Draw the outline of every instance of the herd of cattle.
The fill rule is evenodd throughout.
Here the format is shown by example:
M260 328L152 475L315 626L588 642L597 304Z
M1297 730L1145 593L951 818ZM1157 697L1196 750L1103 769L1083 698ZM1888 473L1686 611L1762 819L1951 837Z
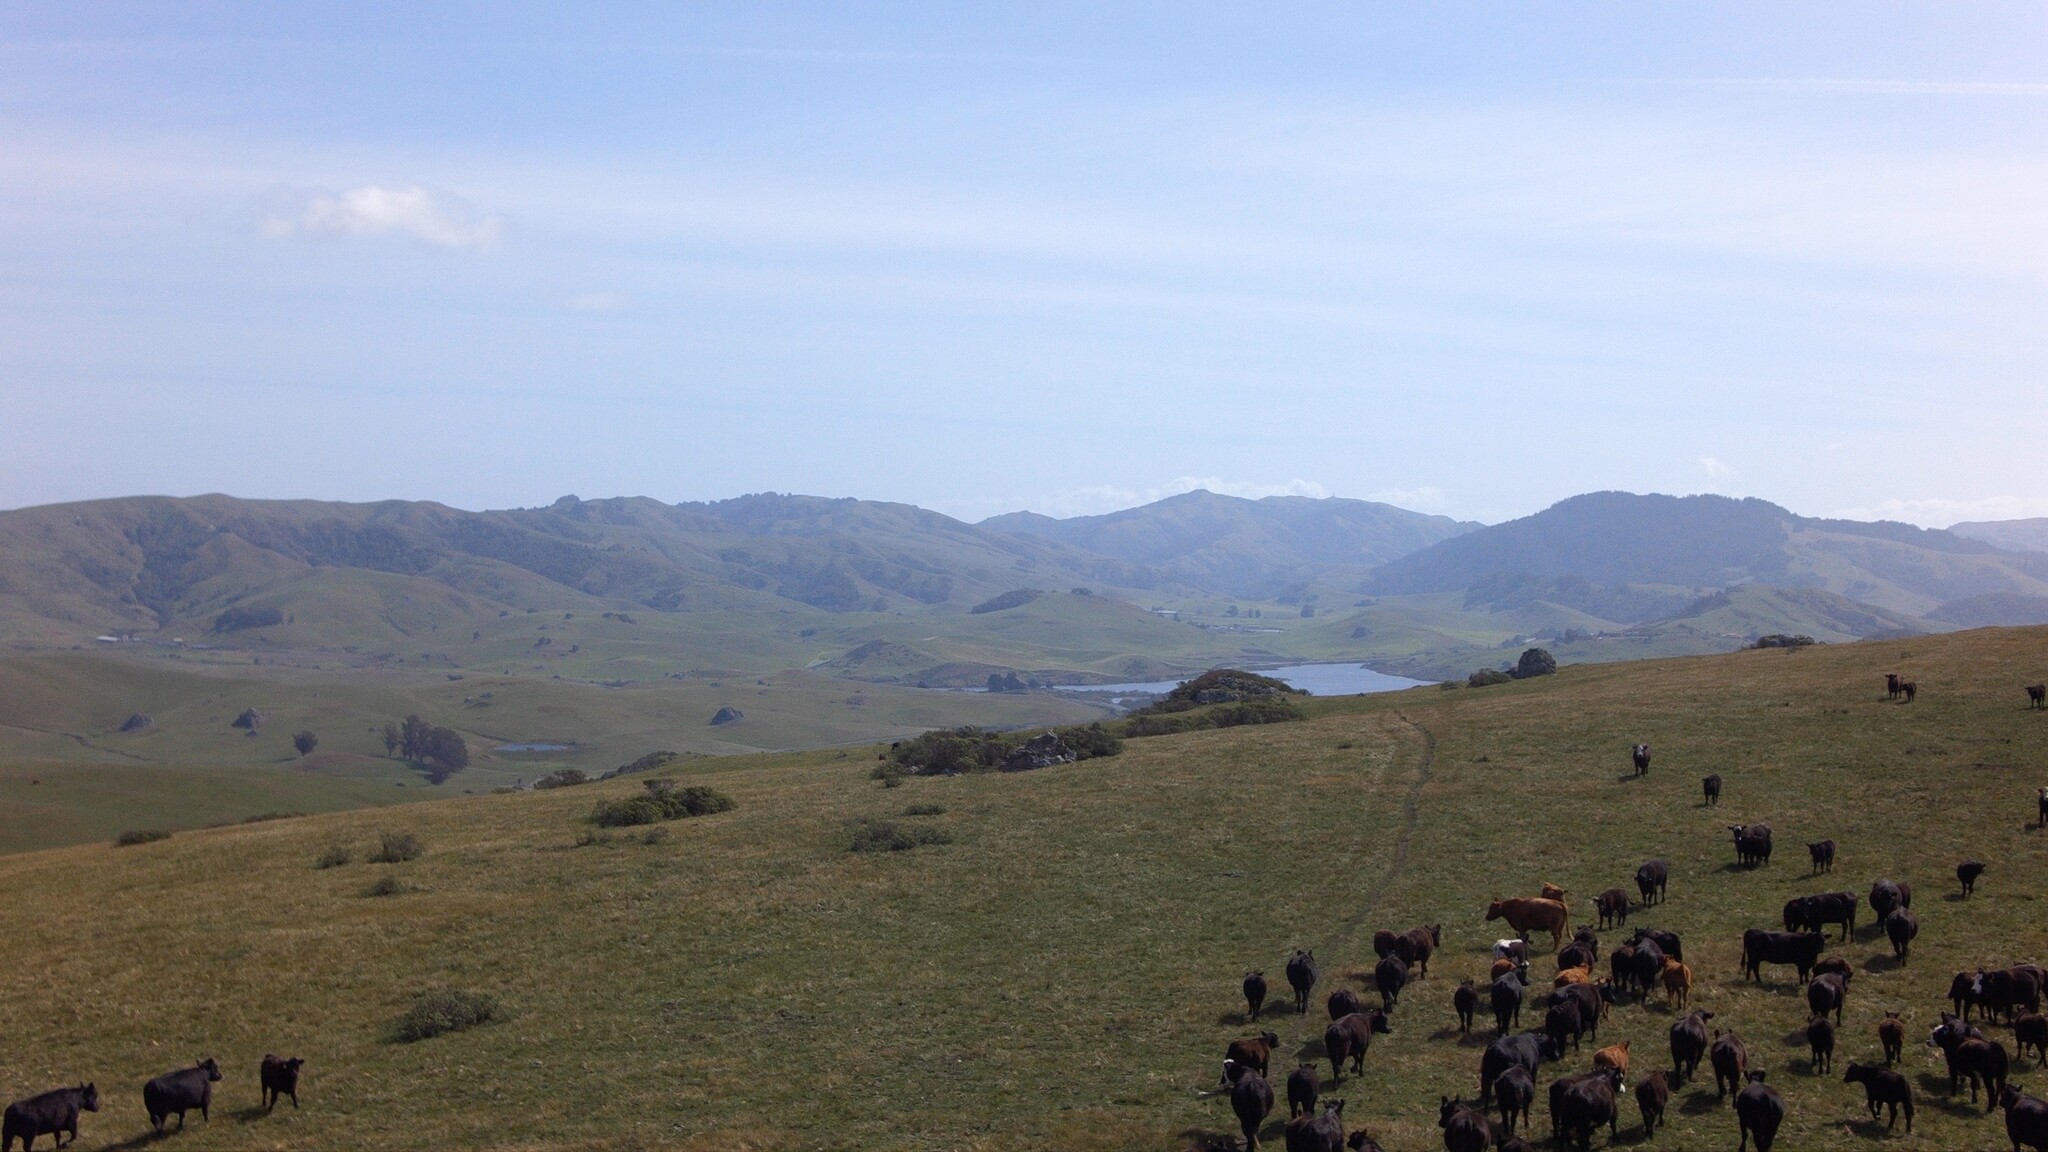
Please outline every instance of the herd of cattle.
M101 1099L95 1083L90 1082L59 1088L9 1104L0 1120L0 1152L8 1152L17 1138L26 1152L41 1135L51 1135L57 1149L78 1139L81 1112L98 1112ZM214 1085L224 1078L216 1061L209 1057L149 1080L142 1089L143 1101L155 1134L163 1135L168 1118L175 1115L182 1131L187 1111L197 1110L208 1120ZM299 1106L297 1087L303 1060L267 1054L261 1059L260 1074L264 1108L267 1113L281 1097L289 1097L295 1109Z
M1497 1036L1481 1054L1477 1100L1441 1096L1438 1121L1446 1152L1534 1152L1527 1126L1541 1066L1582 1050L1617 1004L1645 1002L1659 991L1677 1018L1668 1031L1671 1066L1631 1082L1629 1041L1596 1048L1588 1070L1556 1077L1547 1089L1551 1138L1559 1146L1587 1151L1598 1128L1619 1134L1619 1098L1635 1094L1645 1140L1654 1136L1672 1094L1706 1061L1714 1073L1717 1101L1733 1096L1741 1152L1753 1137L1760 1152L1770 1152L1788 1108L1735 1031L1711 1026L1715 1012L1689 1006L1694 977L1677 934L1639 926L1607 955L1607 976L1597 976L1601 931L1626 925L1632 903L1623 888L1604 890L1593 899L1599 925L1572 931L1565 890L1546 883L1537 897L1493 900L1484 919L1504 921L1518 935L1495 941L1489 988L1463 980L1451 994L1459 1035L1469 1035L1483 998L1490 1003ZM1967 1082L1973 1104L1983 1093L1986 1113L2002 1106L2013 1151L2048 1152L2048 1104L2007 1082L2011 1058L2004 1045L1970 1022L2008 1025L2020 1060L2033 1050L2037 1066L2048 1065L2047 967L2021 963L2008 968L1958 972L1926 1045L1943 1053L1952 1096ZM1742 977L1761 983L1764 965L1790 966L1805 987L1810 1070L1830 1073L1853 972L1846 958L1822 955L1830 927L1848 942L1865 901L1903 966L1919 929L1910 884L1881 877L1862 900L1849 890L1796 897L1782 907L1783 931L1751 928L1742 935ZM1410 981L1427 976L1431 956L1443 946L1442 924L1375 934L1372 982L1381 1003L1372 1009L1349 987L1329 993L1323 1043L1332 1085L1362 1074L1373 1036L1392 1032L1393 1016ZM1363 1128L1347 1132L1343 1100L1325 1098L1319 1068L1305 1061L1287 1075L1287 1152L1381 1152L1381 1145ZM1249 1152L1259 1147L1258 1133L1276 1107L1270 1069L1281 1038L1265 1031L1228 1044L1217 1094L1227 1094ZM1914 1092L1899 1070L1906 1028L1899 1012L1887 1012L1877 1028L1882 1063L1847 1063L1843 1081L1862 1086L1870 1118L1894 1130L1903 1111L1907 1133L1914 1121ZM1285 965L1295 1014L1306 1014L1322 973L1312 951L1296 950ZM1729 825L1739 865L1768 865L1773 842L1769 824ZM1649 860L1634 873L1640 909L1663 904L1671 870L1665 860ZM1549 933L1558 968L1549 991L1530 992L1530 936ZM1241 982L1249 1019L1261 1019L1269 990L1264 971L1251 971ZM1837 845L1825 839L1808 845L1813 875L1832 873ZM1955 867L1962 898L1968 900L1987 867L1969 858ZM1888 695L1912 701L1918 686L1888 675ZM1718 804L1723 780L1717 774L1702 781L1706 805ZM1639 743L1631 749L1637 776L1648 773L1651 749ZM1543 1015L1541 1027L1519 1032L1524 1006ZM2048 787L2037 792L2038 827L2048 827ZM2043 708L2048 686L2027 686L2030 706Z

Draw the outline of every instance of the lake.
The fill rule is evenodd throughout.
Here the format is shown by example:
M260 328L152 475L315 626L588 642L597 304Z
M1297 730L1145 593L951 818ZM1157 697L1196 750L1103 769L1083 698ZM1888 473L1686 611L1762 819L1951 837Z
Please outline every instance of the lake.
M1346 695L1395 691L1426 684L1431 682L1381 673L1357 664L1310 664L1255 670L1260 674L1281 680L1291 686L1319 696ZM1060 685L1062 691L1165 694L1179 685L1182 679L1100 685Z

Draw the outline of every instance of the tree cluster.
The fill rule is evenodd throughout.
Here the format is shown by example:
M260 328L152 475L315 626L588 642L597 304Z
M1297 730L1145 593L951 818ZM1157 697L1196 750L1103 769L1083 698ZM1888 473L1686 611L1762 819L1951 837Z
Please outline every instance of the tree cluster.
M404 759L429 766L429 779L436 784L468 766L470 757L466 742L454 729L429 724L416 714L407 715L402 725L387 723L382 734L388 754L396 753Z

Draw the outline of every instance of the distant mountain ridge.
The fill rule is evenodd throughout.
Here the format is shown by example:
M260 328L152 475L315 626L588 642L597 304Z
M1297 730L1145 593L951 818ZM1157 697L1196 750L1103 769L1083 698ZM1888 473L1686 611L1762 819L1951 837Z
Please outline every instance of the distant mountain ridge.
M2010 550L2037 552L2048 552L2048 516L2000 521L1962 522L1951 525L1948 531L1967 538L1985 542Z

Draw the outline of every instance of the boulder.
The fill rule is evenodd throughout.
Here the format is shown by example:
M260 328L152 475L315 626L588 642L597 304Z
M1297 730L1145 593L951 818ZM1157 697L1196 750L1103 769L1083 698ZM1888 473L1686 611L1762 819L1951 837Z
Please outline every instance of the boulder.
M1010 772L1038 769L1058 764L1074 762L1078 757L1054 732L1045 732L1027 742L1007 755L999 767L1001 771Z
M254 708L248 708L235 718L231 726L238 729L245 729L253 732L261 728L266 718Z
M145 713L137 712L128 717L119 728L119 732L128 733L146 731L153 727L153 718Z
M1511 675L1516 679L1520 679L1553 674L1557 671L1557 662L1550 652L1542 648L1531 648L1524 651Z
M744 719L743 711L730 706L720 707L709 722L713 726L720 726L738 722Z

